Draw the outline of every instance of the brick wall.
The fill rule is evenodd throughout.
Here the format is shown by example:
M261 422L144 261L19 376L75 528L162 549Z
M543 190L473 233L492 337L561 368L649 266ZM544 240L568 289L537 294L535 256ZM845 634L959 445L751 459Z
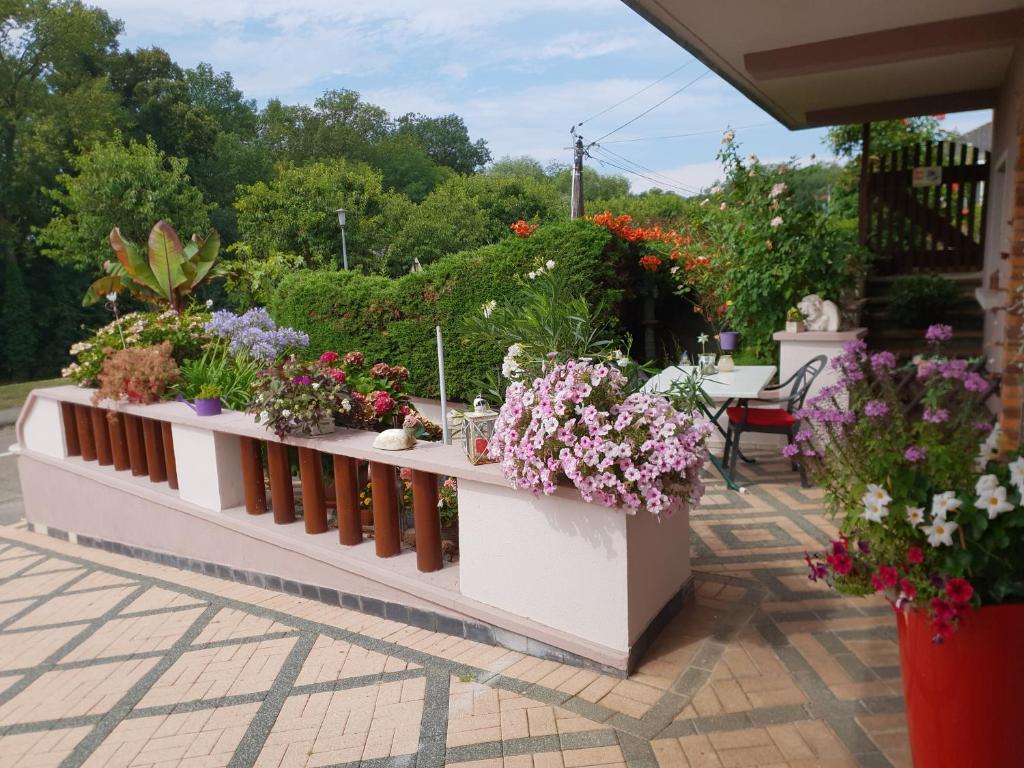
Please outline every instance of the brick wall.
M1024 402L1024 382L1021 375L1021 364L1024 360L1024 355L1018 352L1024 332L1024 318L1019 311L1007 313L1004 375L1002 390L1000 422L1004 438L1004 445L1009 451L1020 447L1022 432L1022 406ZM1017 126L1017 155L1011 182L1014 186L1012 212L1013 219L1009 247L1010 277L1008 286L1012 302L1017 300L1018 292L1024 284L1024 119L1019 119Z

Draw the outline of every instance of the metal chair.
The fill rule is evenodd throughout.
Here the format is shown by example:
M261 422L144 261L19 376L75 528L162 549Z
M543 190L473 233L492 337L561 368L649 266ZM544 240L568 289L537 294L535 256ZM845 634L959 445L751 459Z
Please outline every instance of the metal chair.
M793 443L799 420L794 414L802 407L812 384L827 364L827 356L819 355L806 363L784 382L765 388L764 392L780 392L791 386L789 395L783 400L756 399L752 402L780 403L785 402L785 408L774 408L750 407L751 399L741 399L738 405L726 409L729 424L726 437L723 465L728 467L729 479L734 480L737 457L741 457L740 438L744 432L786 435L789 443ZM795 467L800 473L802 487L808 487L806 473L801 463L796 463Z

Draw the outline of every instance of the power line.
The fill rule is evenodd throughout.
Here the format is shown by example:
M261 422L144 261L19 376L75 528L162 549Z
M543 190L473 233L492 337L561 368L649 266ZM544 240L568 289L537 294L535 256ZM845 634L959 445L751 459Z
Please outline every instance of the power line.
M668 187L678 192L688 195L695 194L697 190L681 183L665 178L657 178L632 168L602 157L593 157L603 166L607 166L644 179L659 187Z
M593 143L599 143L599 142L640 119L684 91L709 74L711 69L707 69L701 74L678 89L668 96L621 125L598 138Z
M622 99L611 106L577 123L576 128L581 127L583 124L603 115L641 94L691 65L697 60L691 59L675 69L641 89Z
M603 144L629 143L647 141L665 140L715 134L723 134L727 129L714 129L687 133L661 136L643 137L613 140L605 142ZM772 122L764 122L762 123L736 127L731 129L736 131L743 130L748 130L770 126L776 124Z
M672 178L662 173L623 156L604 147L599 146L595 148L600 152L610 156L632 168L636 171L645 172L644 177L654 182L669 185L687 192L693 194L699 193L699 189Z

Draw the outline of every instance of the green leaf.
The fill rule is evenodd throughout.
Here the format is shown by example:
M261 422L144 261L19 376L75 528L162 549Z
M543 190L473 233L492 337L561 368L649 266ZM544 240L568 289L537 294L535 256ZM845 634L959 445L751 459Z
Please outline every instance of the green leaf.
M111 231L109 237L109 242L126 274L141 284L155 291L159 291L159 285L147 260L141 255L137 246L123 237L118 227L114 227ZM113 273L112 267L108 267L108 272Z
M194 265L194 275L189 282L189 287L194 288L204 280L213 268L218 256L220 245L220 237L216 230L211 230L210 234L204 239L193 234L193 242L197 247L196 253L190 260L190 265Z
M109 275L100 278L93 282L88 289L82 301L82 306L89 306L97 303L101 300L109 293L119 293L124 287L122 279L118 276L114 275Z
M175 289L187 281L182 267L183 257L183 246L177 234L171 226L161 219L151 230L148 241L149 263L158 285L161 296L173 305Z

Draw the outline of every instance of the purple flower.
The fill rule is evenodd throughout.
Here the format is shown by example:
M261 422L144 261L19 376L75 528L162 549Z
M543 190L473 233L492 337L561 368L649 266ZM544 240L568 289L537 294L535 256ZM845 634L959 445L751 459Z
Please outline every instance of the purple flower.
M909 446L904 452L904 457L908 462L915 463L923 460L927 458L927 453L926 449L915 446Z
M877 372L894 368L896 364L896 357L892 352L886 351L881 351L870 356L870 363L873 369Z
M785 446L782 451L783 456L787 458L792 458L800 454L800 450L799 446L794 443L790 443Z
M983 433L987 433L992 431L993 425L987 422L982 422L978 421L980 422L975 422L974 427L977 430Z
M312 379L307 376L298 376L291 379L292 383L296 384L300 384L307 385L312 383Z
M265 308L258 307L249 310L241 315L225 310L215 312L205 327L207 331L227 341L229 352L233 355L244 354L253 359L268 361L273 361L282 355L288 348L308 346L309 340L307 335L290 328L279 328Z
M926 330L925 339L929 342L936 344L951 340L953 336L953 330L951 326L946 324L933 324Z
M952 359L939 364L938 368L943 378L952 379L963 379L967 374L968 361L960 359Z
M978 373L973 372L964 377L964 386L967 390L981 393L987 391L989 387L988 381Z
M870 545L868 541L862 540L858 540L857 544L859 549L862 553L866 554L870 552Z
M865 403L864 412L867 416L874 418L883 417L889 413L889 407L885 402L878 400L872 400Z
M949 413L946 409L926 407L924 410L922 417L924 421L937 424L946 422L949 418Z

